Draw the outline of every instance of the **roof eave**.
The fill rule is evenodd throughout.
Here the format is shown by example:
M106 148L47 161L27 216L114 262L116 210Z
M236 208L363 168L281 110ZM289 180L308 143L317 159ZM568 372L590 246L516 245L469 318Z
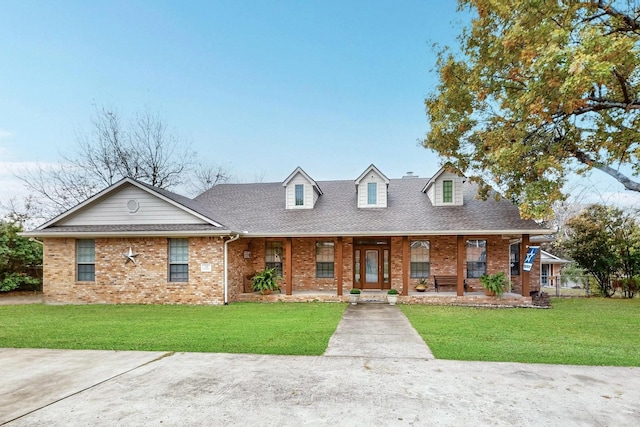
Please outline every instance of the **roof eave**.
M65 232L43 231L36 230L32 231L18 233L20 236L32 238L94 238L141 237L178 237L201 236L226 236L240 234L240 233L229 230L212 231L208 230L203 230L163 231L139 231L117 232L106 232L108 231L99 232L91 231Z
M246 231L242 233L242 237L265 237L269 238L276 237L356 237L374 236L381 237L406 236L429 236L452 235L476 236L485 235L505 235L544 234L549 232L549 230L529 229L521 230L506 229L502 230L431 230L397 231L378 231L374 230L353 232L346 231L336 232L285 232L281 233L275 232L260 232Z

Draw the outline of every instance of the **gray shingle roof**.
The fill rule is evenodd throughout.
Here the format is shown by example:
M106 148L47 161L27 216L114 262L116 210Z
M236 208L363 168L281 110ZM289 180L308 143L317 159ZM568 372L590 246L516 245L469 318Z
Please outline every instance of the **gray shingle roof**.
M319 197L314 209L285 209L285 188L279 183L237 184L221 184L198 196L195 200L205 207L209 217L233 230L265 235L332 235L437 233L457 231L464 231L468 233L518 231L534 232L543 229L533 221L520 219L517 207L504 199L497 201L492 198L485 201L476 199L477 185L468 182L464 184L464 206L436 207L432 205L427 195L421 192L428 180L420 178L408 179L391 179L388 188L388 208L357 209L355 182L351 180L317 182L323 189L323 195Z

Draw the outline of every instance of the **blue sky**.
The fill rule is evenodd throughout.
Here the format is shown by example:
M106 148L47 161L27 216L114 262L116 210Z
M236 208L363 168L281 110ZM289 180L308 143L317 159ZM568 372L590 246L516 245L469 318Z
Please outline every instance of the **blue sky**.
M51 1L1 0L0 5L0 123L0 200L21 192L12 175L15 168L58 161L60 152L73 151L77 133L88 128L95 104L113 107L125 116L146 109L161 113L173 130L196 149L204 161L226 165L237 181L248 182L261 175L265 181L282 181L299 165L315 179L355 179L371 162L390 178L400 177L407 171L430 177L439 167L439 158L416 144L428 128L422 100L436 86L433 43L455 46L455 38L469 17L456 12L457 1L85 1Z

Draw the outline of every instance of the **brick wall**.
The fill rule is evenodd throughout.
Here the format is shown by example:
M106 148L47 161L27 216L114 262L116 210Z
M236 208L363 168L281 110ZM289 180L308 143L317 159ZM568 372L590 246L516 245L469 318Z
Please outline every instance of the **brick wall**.
M222 239L218 237L189 238L189 282L168 282L168 267L167 262L168 240L164 238L105 238L95 239L95 282L76 282L75 250L76 239L44 239L44 274L43 290L45 301L51 303L176 304L223 304L223 253ZM128 252L130 246L134 253L140 254L136 257L136 265L130 262L126 263L123 254ZM201 263L208 263L212 267L210 272L201 271Z
M168 283L167 238L130 238L96 239L96 282L76 282L75 239L55 238L45 239L44 298L49 303L120 303L223 304L223 240L218 237L189 238L189 283ZM285 239L242 238L229 244L228 282L229 301L237 301L240 293L251 292L250 276L265 268L265 247L268 240L281 241L286 251ZM318 290L337 291L337 265L334 271L334 278L315 278L315 241L333 241L337 249L338 239L294 238L292 242L292 280L293 292ZM457 236L421 236L409 240L430 240L431 279L436 275L455 275L457 271ZM489 274L509 270L509 240L496 236L473 236L487 241L487 270ZM402 291L402 237L392 237L390 241L391 287ZM353 285L353 238L345 237L343 241L343 291L349 291ZM539 289L539 255L531 272L531 290ZM138 255L137 264L127 263L122 255L130 248ZM520 276L513 276L514 291L521 291ZM481 287L478 279L467 279L467 283L477 290ZM212 272L201 272L201 263L210 263ZM413 290L419 279L409 279L409 290ZM251 254L245 259L245 251ZM466 262L463 271L466 278ZM282 293L286 292L282 281Z

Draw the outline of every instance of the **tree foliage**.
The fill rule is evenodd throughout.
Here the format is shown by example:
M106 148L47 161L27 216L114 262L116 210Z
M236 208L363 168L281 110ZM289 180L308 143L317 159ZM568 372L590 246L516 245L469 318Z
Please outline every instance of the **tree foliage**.
M640 183L631 179L640 173L640 97L639 43L640 39L640 1L459 0L459 9L475 12L475 18L460 36L460 53L455 54L447 47L439 52L436 65L439 75L438 88L424 100L431 128L423 142L424 146L437 152L476 180L484 179L493 182L504 196L518 203L523 216L541 218L549 214L551 203L563 199L562 186L569 171L581 173L596 168L612 176L630 190L640 191ZM624 175L618 166L628 167L631 173ZM482 195L486 196L488 188L484 186Z
M76 205L125 177L133 178L162 189L173 189L180 186L196 191L203 191L219 183L224 182L230 177L225 167L206 165L198 161L197 154L190 145L171 132L165 119L159 115L147 111L136 114L128 122L114 109L97 107L88 133L78 133L76 149L62 154L62 161L54 165L40 166L34 171L23 171L19 176L31 193L31 198L25 202L25 210L17 214L50 218ZM34 206L33 199L39 200Z
M23 230L19 224L14 222L0 221L0 292L10 291L19 288L37 288L40 284L40 279L33 273L36 268L42 265L42 247L39 243L30 241L28 238L21 237L17 233Z
M622 279L624 296L633 297L635 284L640 274L640 228L633 217L619 209L600 205L593 205L566 223L570 230L569 237L565 244L570 257L581 267L596 278L602 295L609 297L615 293L617 279Z

